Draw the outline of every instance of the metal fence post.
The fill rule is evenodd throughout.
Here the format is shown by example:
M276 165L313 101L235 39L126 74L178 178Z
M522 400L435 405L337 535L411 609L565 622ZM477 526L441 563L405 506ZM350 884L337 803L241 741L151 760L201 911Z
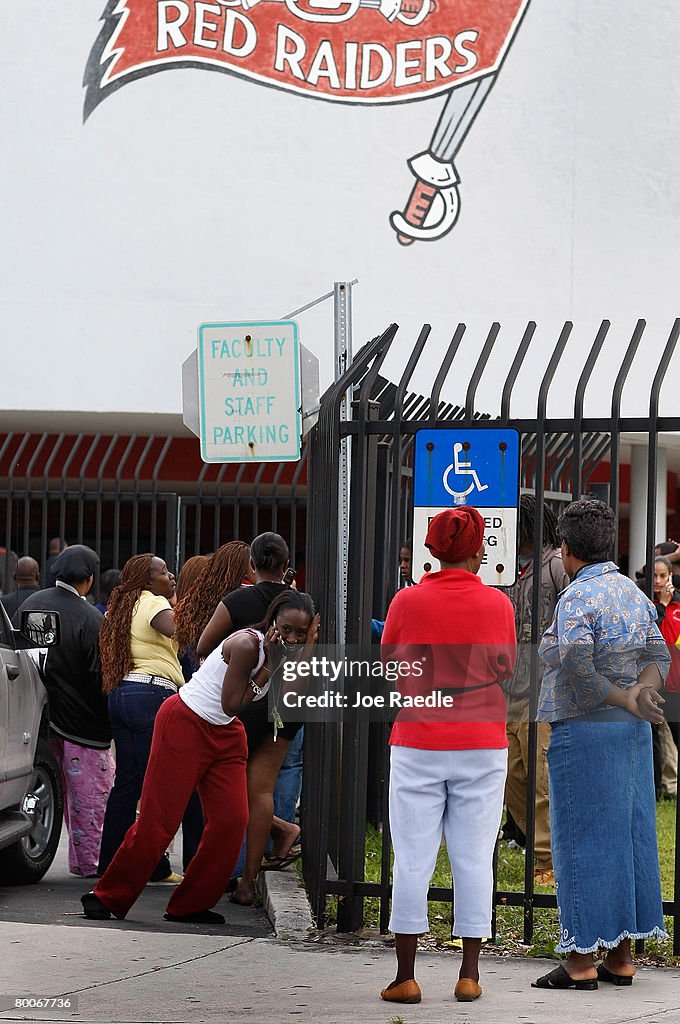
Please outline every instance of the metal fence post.
M338 875L349 883L346 892L338 901L338 932L355 931L363 925L363 897L354 893L354 882L364 880L365 838L366 826L369 722L360 720L344 720L342 732L341 789L338 860ZM347 620L347 642L365 647L370 637L370 622L373 606L373 576L371 570L375 555L376 539L376 497L378 466L377 452L378 436L364 434L352 438L352 455L350 473L350 506L349 563L357 580L348 593ZM367 396L361 395L357 419L365 415L368 421L377 419L379 411L376 403L370 402L365 406Z
M345 634L345 621L347 601L347 581L349 514L349 438L343 438L341 444L338 489L338 534L339 540L337 556L338 561L337 582L337 631L336 642L343 642ZM334 357L335 381L340 380L352 363L352 284L346 281L334 283ZM347 396L343 394L340 404L340 420L349 419Z

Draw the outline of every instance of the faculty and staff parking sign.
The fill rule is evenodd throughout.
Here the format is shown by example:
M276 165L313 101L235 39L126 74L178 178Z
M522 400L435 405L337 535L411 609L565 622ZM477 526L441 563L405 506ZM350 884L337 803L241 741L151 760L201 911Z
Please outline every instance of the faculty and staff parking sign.
M198 341L198 375L201 455L204 462L292 461L300 459L301 419L300 361L297 323L290 320L264 322L260 321L209 323L200 326Z
M453 429L424 429L416 432L414 443L413 575L415 580L426 572L438 569L439 565L424 544L430 520L438 513L450 507L466 505L476 507L485 520L484 542L486 551L479 574L485 583L498 586L511 586L516 580L520 458L520 438L517 430L488 427L460 428Z

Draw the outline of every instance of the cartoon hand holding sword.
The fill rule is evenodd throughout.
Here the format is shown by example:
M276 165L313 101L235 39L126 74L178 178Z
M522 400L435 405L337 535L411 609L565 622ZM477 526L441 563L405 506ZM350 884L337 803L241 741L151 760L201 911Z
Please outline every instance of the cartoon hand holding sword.
M416 240L432 241L443 237L455 224L460 210L459 179L453 161L474 120L484 103L494 83L496 75L491 74L480 79L459 85L450 92L435 129L429 149L411 158L407 163L417 179L405 211L391 213L390 220L401 245L410 245Z

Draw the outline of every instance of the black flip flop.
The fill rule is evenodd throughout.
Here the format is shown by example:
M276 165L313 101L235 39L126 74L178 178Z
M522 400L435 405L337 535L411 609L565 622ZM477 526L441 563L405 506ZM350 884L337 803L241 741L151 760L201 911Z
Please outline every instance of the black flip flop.
M263 871L279 871L292 864L299 859L301 855L301 850L298 853L290 854L284 857L279 857L264 859L259 870Z
M568 973L562 965L547 974L537 979L537 981L531 984L531 987L543 989L562 989L560 990L573 989L587 991L598 990L598 982L596 979L580 980L574 980Z
M605 966L603 962L597 966L597 976L600 981L607 982L622 987L632 986L633 976L624 976L612 973Z

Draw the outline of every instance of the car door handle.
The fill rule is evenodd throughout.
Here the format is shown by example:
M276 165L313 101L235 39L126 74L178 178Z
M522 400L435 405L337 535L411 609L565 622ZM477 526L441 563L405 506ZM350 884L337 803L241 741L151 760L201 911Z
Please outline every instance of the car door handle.
M14 680L19 676L20 672L20 666L13 664L6 664L6 669L9 680Z

